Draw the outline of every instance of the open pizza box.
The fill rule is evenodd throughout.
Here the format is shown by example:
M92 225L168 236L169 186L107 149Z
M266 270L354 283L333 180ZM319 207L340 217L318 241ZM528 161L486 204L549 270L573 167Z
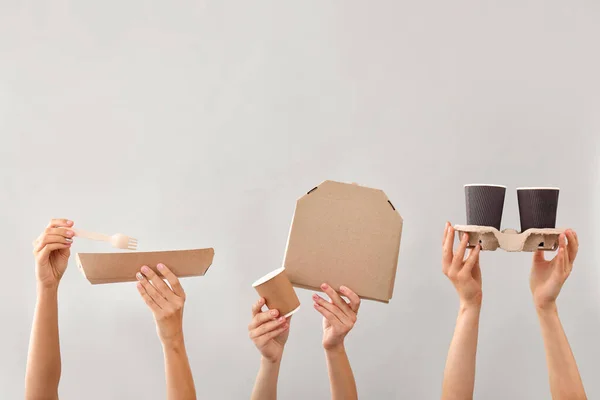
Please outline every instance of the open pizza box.
M211 265L214 257L214 248L203 249L145 252L101 253L77 253L76 257L78 265L81 271L91 284L99 284L135 281L137 272L145 265L158 273L157 266L160 262L165 265L178 277L203 276Z
M338 291L340 286L346 286L363 298L388 303L393 294L403 223L403 219L383 191L358 185L329 181L324 181L297 201L289 236L283 265L291 282L296 287L319 291L321 283L326 283Z

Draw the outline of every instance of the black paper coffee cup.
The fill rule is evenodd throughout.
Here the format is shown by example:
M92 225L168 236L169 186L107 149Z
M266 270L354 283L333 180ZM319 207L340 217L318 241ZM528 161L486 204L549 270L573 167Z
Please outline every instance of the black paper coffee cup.
M470 225L493 227L500 230L505 196L506 190L506 186L483 184L470 184L465 186L465 196L466 204L467 224Z
M559 192L559 188L534 187L532 188L518 188L517 190L521 228L521 232L534 228L543 229L556 227L556 222Z

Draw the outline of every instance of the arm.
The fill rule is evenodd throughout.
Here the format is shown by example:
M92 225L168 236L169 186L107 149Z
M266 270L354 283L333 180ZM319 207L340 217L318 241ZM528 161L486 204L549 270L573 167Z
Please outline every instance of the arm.
M447 223L444 235L442 264L444 274L448 276L458 292L460 303L459 312L454 333L448 353L444 374L442 390L442 400L460 400L473 398L476 364L476 356L478 337L479 321L482 299L482 288L481 273L479 263L480 245L471 251L466 261L464 258L468 241L468 236L464 235L455 254L453 254L453 246L455 234L454 229Z
M360 305L360 297L345 286L340 287L341 293L349 298L349 303L343 300L337 292L327 284L323 284L321 287L331 300L327 301L315 293L313 297L315 309L323 315L323 346L325 351L331 390L332 400L350 400L359 398L353 373L345 350L344 339L354 326L357 320L357 315Z
M58 387L61 374L61 363L59 342L57 293L60 280L67 267L73 235L69 228L74 224L70 221L62 220L52 220L44 232L34 243L34 254L36 261L37 291L37 298L30 341L25 380L25 398L33 400L44 399L58 399Z
M560 236L558 253L551 262L545 260L543 252L539 251L534 256L530 284L539 320L546 353L546 359L549 373L550 387L553 399L557 400L564 399L587 399L575 359L560 321L556 304L556 300L564 283L571 272L578 250L578 239L575 231L567 230L568 246L564 235Z
M157 275L153 270L145 266L136 275L138 282L137 287L140 294L153 313L157 327L157 332L163 348L167 391L167 400L196 400L196 395L194 382L185 347L182 324L185 293L177 277L164 264L158 264L157 268L161 275ZM168 280L170 287L163 280Z
M252 308L252 320L248 327L250 337L261 354L261 360L260 367L253 390L251 400L275 400L277 397L277 383L283 351L289 335L289 331L290 321L283 317L277 318L279 314L278 310L269 310L261 313L261 309L266 302L262 297Z

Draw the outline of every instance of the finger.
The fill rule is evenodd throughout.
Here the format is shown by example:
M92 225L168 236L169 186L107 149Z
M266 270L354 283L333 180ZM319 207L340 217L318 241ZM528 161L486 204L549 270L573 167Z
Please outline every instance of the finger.
M60 243L52 243L54 244L49 244L42 248L39 252L39 256L42 258L48 258L51 252L59 250L71 249L70 248L72 244L70 243L66 244ZM66 255L68 256L71 254L69 253Z
M442 241L442 246L443 248L446 241L446 239L450 225L450 223L448 222L446 222Z
M351 322L349 318L340 308L333 304L327 301L315 293L313 296L313 301L320 306L324 308L334 315L339 322L343 324L350 324Z
M480 252L481 250L481 246L479 243L474 249L470 250L470 252L466 262L465 262L464 266L461 271L461 273L468 274L470 275L473 268L476 264L479 259Z
M251 322L249 326L249 330L255 329L257 327L269 321L274 319L279 315L279 311L274 309L273 310L269 310L255 315Z
M45 235L55 235L62 236L66 238L73 238L75 234L70 228L46 228L45 232Z
M253 317L260 313L262 308L265 303L265 299L261 297L252 307L252 315Z
M553 272L554 274L558 275L558 279L560 282L564 281L565 277L564 277L567 272L565 265L566 263L566 251L564 247L559 247L558 253L556 257L556 267Z
M535 251L534 256L533 255L534 262L538 263L546 261L544 251L540 250L536 250L538 251Z
M340 321L338 317L328 309L320 304L316 302L313 305L316 311L317 310L330 324L341 327L344 326L344 323Z
M141 282L138 282L136 285L138 291L146 304L151 310L151 311L155 313L160 311L161 309L148 294L145 289Z
M445 242L443 248L442 261L443 271L446 275L452 263L453 257L453 245L455 236L455 232L452 226L449 226L446 235Z
M49 223L47 227L48 228L65 227L69 227L73 226L74 222L67 219L52 219Z
M458 273L463 266L464 258L469 239L469 235L467 233L463 233L461 241L453 258L452 263L450 269L454 271L454 273Z
M141 272L136 273L136 277L152 300L162 309L166 308L168 304L167 299L157 290L155 286L153 286Z
M568 252L568 256L570 263L574 262L578 252L578 242L574 231L570 230L566 230L566 236L568 240L567 250Z
M71 244L72 240L67 238L63 236L55 235L44 235L35 245L35 247L34 247L36 251L40 251L44 246L51 244Z
M341 286L340 291L349 299L350 303L350 307L354 313L357 313L360 307L361 301L359 296L354 292L347 287L345 286Z
M142 266L141 271L145 277L149 280L159 293L165 298L170 300L170 301L174 300L174 293L167 285L160 276L157 275L152 269L147 266Z
M185 293L181 285L179 280L175 274L163 264L159 263L157 266L157 268L162 275L166 278L170 285L172 290L176 295L180 297L185 298Z
M257 341L261 346L270 340L273 339L284 332L289 329L290 325L286 322L283 326L260 337Z
M321 284L321 288L330 298L335 305L343 312L349 317L354 314L354 313L346 301L342 299L338 293L330 286L327 284Z
M265 323L251 330L249 335L251 339L257 338L266 334L276 329L279 329L282 324L285 323L286 319L284 316L279 318Z

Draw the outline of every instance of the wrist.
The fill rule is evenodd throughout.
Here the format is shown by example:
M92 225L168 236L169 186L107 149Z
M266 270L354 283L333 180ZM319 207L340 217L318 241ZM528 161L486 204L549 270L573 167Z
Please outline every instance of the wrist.
M39 283L38 282L37 288L37 292L38 298L43 297L56 296L58 291L58 284L54 285L47 285Z
M261 365L269 367L276 366L278 367L281 363L282 355L278 356L280 357L274 358L268 358L264 356L261 356Z
M461 301L459 308L459 313L460 315L471 312L480 312L481 308L481 302L465 302Z
M558 312L556 302L552 301L553 302L549 302L540 304L535 304L537 314L540 316L550 315L553 314L558 314Z
M332 345L325 345L323 346L326 354L338 354L345 353L345 347L343 342L338 344Z
M183 334L178 335L167 338L161 338L161 343L164 349L167 350L171 350L176 351L185 350L185 345L184 341Z

